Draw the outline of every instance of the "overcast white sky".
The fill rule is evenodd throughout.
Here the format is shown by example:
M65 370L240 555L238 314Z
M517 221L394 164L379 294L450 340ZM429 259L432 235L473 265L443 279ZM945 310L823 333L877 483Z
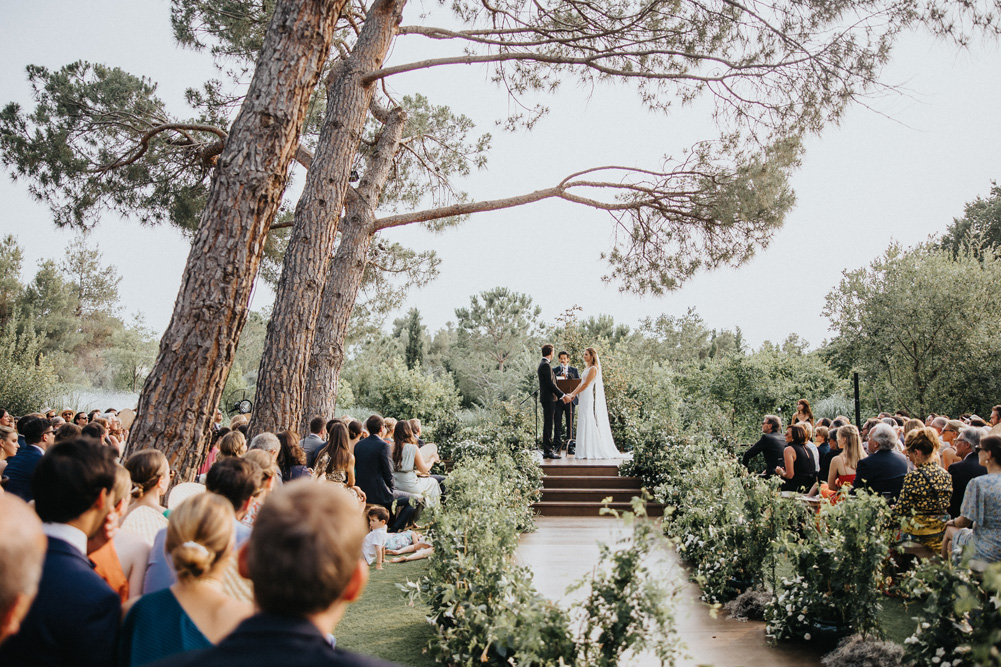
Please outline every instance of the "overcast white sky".
M531 294L549 322L570 305L582 305L585 316L607 313L627 325L663 313L680 315L693 305L712 328L740 327L752 345L798 333L816 346L830 334L821 315L825 294L837 284L842 270L858 268L876 257L893 238L909 246L943 230L969 200L988 193L992 179L998 179L1001 150L1001 63L996 45L975 45L965 52L924 35L910 35L901 42L883 81L905 85L911 95L875 100L873 110L856 107L839 126L809 140L803 165L793 180L799 202L768 248L743 267L699 276L675 293L660 298L625 295L599 279L606 270L598 255L611 244L612 226L603 214L556 201L473 217L462 227L437 236L418 228L394 230L389 237L416 248L435 248L443 260L439 279L412 294L405 307L417 306L432 330L444 325L472 294L500 285ZM700 110L678 111L667 117L643 112L633 91L623 86L583 91L570 84L549 100L553 113L530 133L505 134L492 124L509 109L505 97L488 83L485 69L460 67L393 78L390 85L397 94L421 92L474 118L480 130L495 135L489 167L462 184L475 200L506 196L554 184L567 174L595 165L657 166L660 158L706 136ZM23 68L31 63L56 68L78 59L115 65L158 82L160 95L183 117L183 90L215 75L209 56L175 48L169 32L168 1L91 0L87 2L0 0L0 103L32 104ZM121 297L126 313L142 310L151 325L161 332L169 320L188 249L179 232L165 228L150 229L108 215L93 233L107 260L117 266L122 276ZM60 257L73 232L55 229L46 205L31 200L24 183L11 183L7 175L0 179L0 233L15 233L25 250L24 280L30 279L42 257ZM272 294L263 285L254 293L253 308L265 307ZM389 62L407 62L408 46L400 44ZM404 22L415 22L417 10L411 7Z

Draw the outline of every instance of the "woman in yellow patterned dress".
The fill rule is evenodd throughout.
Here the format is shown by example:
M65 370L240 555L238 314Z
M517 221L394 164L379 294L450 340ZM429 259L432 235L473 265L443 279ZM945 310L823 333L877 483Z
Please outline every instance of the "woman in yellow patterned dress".
M927 427L913 430L907 434L905 442L905 455L916 467L905 476L899 500L892 510L895 517L900 520L904 539L910 539L921 543L936 552L940 551L946 523L949 519L948 511L952 490L952 479L950 474L937 464L935 457L939 444L937 435L933 429Z

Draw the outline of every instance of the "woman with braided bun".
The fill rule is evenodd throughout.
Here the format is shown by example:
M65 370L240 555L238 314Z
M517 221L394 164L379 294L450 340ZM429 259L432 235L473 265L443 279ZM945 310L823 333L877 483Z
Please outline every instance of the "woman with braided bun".
M222 578L235 547L234 514L231 504L222 496L212 493L203 493L186 500L171 513L166 535L165 549L170 555L177 574L177 582L168 588L142 597L126 606L118 663L124 667L136 667L154 662L175 654L213 646L253 613L252 605L231 598L222 591Z
M121 524L121 530L137 535L151 547L158 532L167 526L167 521L161 501L169 486L171 473L166 457L159 450L147 449L132 454L125 462L125 468L129 471L133 484L131 505Z

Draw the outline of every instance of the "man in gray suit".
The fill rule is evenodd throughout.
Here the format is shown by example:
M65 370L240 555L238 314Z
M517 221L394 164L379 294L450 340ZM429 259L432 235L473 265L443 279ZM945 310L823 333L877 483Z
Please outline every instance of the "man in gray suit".
M311 419L309 426L310 432L308 436L300 441L300 446L306 454L307 459L306 464L308 468L313 468L316 458L326 443L322 435L324 432L326 421L323 417L317 416Z

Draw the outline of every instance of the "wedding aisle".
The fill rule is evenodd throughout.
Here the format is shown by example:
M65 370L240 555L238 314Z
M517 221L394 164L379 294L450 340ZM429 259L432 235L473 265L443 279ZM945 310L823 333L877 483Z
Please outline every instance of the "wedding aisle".
M820 665L820 654L808 649L787 646L771 647L766 642L763 623L738 621L722 617L713 620L709 613L709 606L700 601L698 587L687 581L687 576L672 548L667 548L657 566L665 578L681 581L683 588L681 603L676 611L679 634L687 646L688 659L685 665L714 665L718 667L808 667ZM537 532L521 535L517 556L519 561L532 569L535 587L545 596L566 605L582 598L580 591L568 596L565 589L587 573L598 560L598 542L613 543L622 528L620 522L605 517L536 517ZM655 667L659 663L651 656L638 656L629 660L629 667Z

